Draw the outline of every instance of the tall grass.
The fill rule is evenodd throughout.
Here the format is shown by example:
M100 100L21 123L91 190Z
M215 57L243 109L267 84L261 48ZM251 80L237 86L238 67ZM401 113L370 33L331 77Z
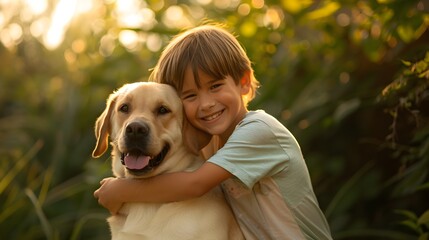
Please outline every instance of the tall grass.
M0 175L0 232L3 239L106 239L110 236L105 219L108 215L106 211L98 206L91 192L97 187L96 176L97 172L92 171L98 167L90 166L96 163L87 164L90 169L70 179L53 181L54 172L58 170L51 166L42 167L36 156L44 145L38 140L32 148L22 155L3 157L0 163L1 170Z
M91 102L88 95L79 93L87 91L69 79L60 80L28 78L16 85L14 79L2 79L0 86L3 90L9 88L13 85L13 91L3 91L0 101L0 234L2 239L109 239L110 233L105 219L109 216L107 211L98 205L93 196L93 191L98 187L100 178L110 175L110 165L109 160L95 160L90 157L91 149L94 143L93 131L92 127L99 107L104 103L104 99L97 99Z

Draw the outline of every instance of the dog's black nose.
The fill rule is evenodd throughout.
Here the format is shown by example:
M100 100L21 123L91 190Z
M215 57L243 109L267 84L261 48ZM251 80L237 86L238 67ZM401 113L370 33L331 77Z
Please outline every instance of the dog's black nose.
M132 122L127 125L125 131L126 136L132 139L139 139L143 138L147 136L149 132L149 128L147 124L139 122Z

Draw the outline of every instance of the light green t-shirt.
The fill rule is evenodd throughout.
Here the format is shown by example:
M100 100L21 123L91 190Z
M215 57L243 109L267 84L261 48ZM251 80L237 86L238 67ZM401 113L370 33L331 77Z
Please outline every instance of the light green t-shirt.
M311 184L310 176L299 145L294 137L277 119L261 110L249 112L236 128L224 146L215 153L208 161L225 169L236 177L223 182L222 187L238 221L241 229L247 240L280 239L332 239L328 225L324 215L320 209Z

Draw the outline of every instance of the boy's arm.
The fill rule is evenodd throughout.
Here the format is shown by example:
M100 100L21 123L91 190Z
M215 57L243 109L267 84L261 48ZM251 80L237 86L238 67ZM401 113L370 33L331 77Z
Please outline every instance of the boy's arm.
M201 196L233 175L227 171L213 163L205 162L200 168L193 172L185 172L169 173L145 179L137 179L109 178L101 181L101 187L94 192L94 196L98 198L98 202L113 214L117 213L123 203L130 202L153 202L157 203L179 201Z

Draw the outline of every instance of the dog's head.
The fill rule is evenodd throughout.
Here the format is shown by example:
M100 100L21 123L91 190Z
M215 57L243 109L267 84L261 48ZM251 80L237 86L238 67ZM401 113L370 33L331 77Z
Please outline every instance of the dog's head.
M100 157L107 149L110 135L111 144L113 148L112 152L113 160L112 164L114 172L116 176L141 177L146 177L155 175L167 171L177 165L180 157L174 157L179 152L176 152L194 150L189 146L185 148L182 133L184 126L183 108L179 97L174 89L169 85L150 82L140 82L125 85L109 96L106 108L97 120L95 127L95 132L97 140L96 146L93 152L93 157ZM164 161L167 157L170 161Z

